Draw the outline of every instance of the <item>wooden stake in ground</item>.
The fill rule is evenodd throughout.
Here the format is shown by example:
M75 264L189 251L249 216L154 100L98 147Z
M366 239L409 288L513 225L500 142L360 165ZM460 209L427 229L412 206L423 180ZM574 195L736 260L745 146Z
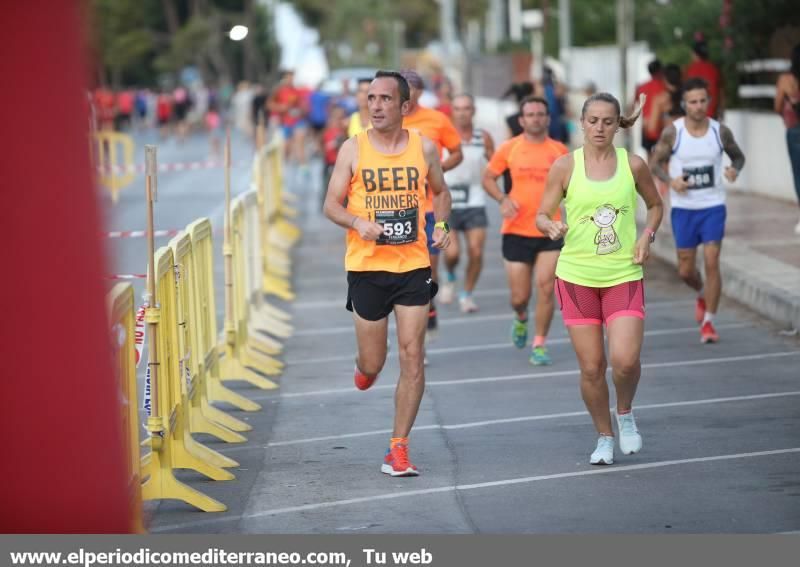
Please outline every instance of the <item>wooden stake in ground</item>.
M158 326L160 315L160 311L157 299L155 282L156 277L153 208L156 197L157 177L157 147L153 145L145 145L146 174L145 183L146 193L148 276L147 280L145 320L147 324L149 333L148 348L148 369L150 373L150 383L151 405L150 416L160 416L158 409L158 391L157 387L159 362L158 355ZM163 424L157 423L155 418L148 418L148 430L151 434L163 431Z
M265 141L265 128L264 111L259 111L258 116L256 130L255 141L257 153L259 153L264 145Z
M225 198L223 250L224 262L225 323L225 332L227 344L234 345L236 338L236 327L234 313L232 257L233 252L232 247L231 208L230 181L231 155L230 129L226 127L226 133L224 153L224 180Z

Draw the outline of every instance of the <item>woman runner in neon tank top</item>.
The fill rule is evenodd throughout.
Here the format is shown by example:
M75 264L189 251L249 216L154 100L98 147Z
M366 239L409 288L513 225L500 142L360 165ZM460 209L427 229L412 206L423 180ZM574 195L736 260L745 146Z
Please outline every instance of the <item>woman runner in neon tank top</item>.
M608 465L613 463L615 443L609 408L609 394L605 376L607 364L604 352L604 323L608 330L609 351L617 402L616 420L619 432L620 449L624 455L638 452L643 445L631 409L641 371L640 354L644 329L644 297L642 265L649 255L649 248L662 217L662 203L647 165L641 158L613 145L614 134L621 128L630 128L639 116L644 99L643 94L633 117L621 117L619 102L609 93L598 93L587 99L581 112L581 125L584 132L584 146L558 159L550 170L537 219L537 228L553 239L565 238L565 242L556 269L556 294L581 370L581 393L599 436L596 448L590 457L590 464ZM637 240L635 217L638 192L647 205L646 227ZM566 211L566 220L552 220L563 198Z

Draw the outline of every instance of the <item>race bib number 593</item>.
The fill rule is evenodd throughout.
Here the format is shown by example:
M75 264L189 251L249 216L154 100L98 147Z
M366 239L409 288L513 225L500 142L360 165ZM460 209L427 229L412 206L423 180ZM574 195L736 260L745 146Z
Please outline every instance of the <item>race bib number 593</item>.
M380 245L396 245L413 243L417 241L418 237L418 208L409 208L407 209L374 211L374 221L383 226L383 234L375 241Z

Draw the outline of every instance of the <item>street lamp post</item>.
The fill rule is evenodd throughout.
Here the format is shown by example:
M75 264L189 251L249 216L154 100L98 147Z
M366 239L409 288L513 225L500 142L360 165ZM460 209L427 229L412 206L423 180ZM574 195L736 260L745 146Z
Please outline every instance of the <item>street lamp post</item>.
M542 10L535 9L533 10L526 10L522 11L521 22L522 27L531 31L531 49L533 57L532 70L532 75L534 80L538 81L542 79L543 75L544 50L543 45L543 36L544 18Z
M248 34L249 30L246 26L242 25L235 25L228 31L228 36L231 40L236 41L240 41L246 38Z
M559 0L558 4L559 8L559 57L564 69L564 83L569 88L571 84L571 71L570 67L572 54L571 50L572 46L572 37L571 14L570 0Z

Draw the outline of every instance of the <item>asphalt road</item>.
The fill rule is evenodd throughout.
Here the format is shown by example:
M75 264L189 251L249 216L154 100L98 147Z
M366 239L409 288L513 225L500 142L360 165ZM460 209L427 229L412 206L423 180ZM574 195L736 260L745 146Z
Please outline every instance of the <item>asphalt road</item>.
M287 342L279 391L264 392L241 384L238 390L263 404L259 413L230 412L255 426L244 445L227 445L201 435L197 438L240 462L234 482L212 482L188 471L179 478L229 505L228 513L200 513L177 501L146 504L152 532L197 533L770 533L800 531L800 341L780 334L778 327L726 299L718 315L719 345L701 345L693 314L692 294L678 282L671 268L654 261L646 267L647 318L642 377L634 408L645 445L641 453L628 457L617 452L614 466L594 468L587 463L596 437L579 395L577 364L560 316L556 315L548 344L555 363L547 368L529 366L527 352L514 349L508 337L511 315L500 253L497 210L493 205L485 268L476 295L480 313L464 316L453 306L440 308L441 331L428 348L427 389L411 440L411 455L422 476L393 479L378 472L392 426L394 386L399 368L393 351L378 383L366 393L352 386L354 336L349 315L344 309L343 231L319 216L319 174L315 166L308 177L290 170L290 190L298 195L304 237L294 253L294 288L299 298L291 305L269 301L292 311L297 332ZM222 171L211 170L164 174L159 180L157 228L179 228L203 214L219 225L222 211ZM144 228L143 181L123 191L121 203L109 210L109 231ZM116 272L144 271L144 240L113 241L109 248ZM205 159L206 141L200 137L180 147L171 142L160 148L160 162ZM232 179L235 193L247 189L248 168L237 168ZM234 158L251 155L246 141L236 139Z

